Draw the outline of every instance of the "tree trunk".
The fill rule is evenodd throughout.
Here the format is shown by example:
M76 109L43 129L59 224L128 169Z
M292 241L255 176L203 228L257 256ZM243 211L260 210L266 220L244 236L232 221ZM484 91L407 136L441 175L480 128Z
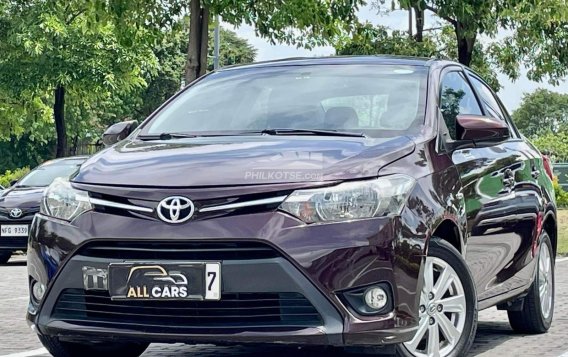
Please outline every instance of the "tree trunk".
M185 71L185 84L188 84L206 73L207 65L208 39L209 13L208 8L201 8L201 0L191 0L190 9L190 24L189 41L186 64Z
M65 157L67 153L67 137L65 123L65 89L62 85L58 85L54 91L55 100L53 108L57 139L56 154L57 158L61 157Z
M424 22L424 14L425 14L424 10L421 10L419 6L414 8L415 13L416 21L415 19L416 27L416 33L415 38L417 42L423 42Z
M470 66L472 59L473 52L474 46L476 39L476 35L467 35L462 25L459 22L455 24L455 31L457 40L458 54L458 62L464 65Z

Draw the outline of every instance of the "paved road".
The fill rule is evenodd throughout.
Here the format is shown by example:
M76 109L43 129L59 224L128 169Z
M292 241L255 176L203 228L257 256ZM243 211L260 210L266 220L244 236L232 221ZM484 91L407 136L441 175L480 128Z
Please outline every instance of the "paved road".
M478 332L470 356L524 356L557 357L567 353L564 357L568 357L568 340L566 331L568 330L568 261L564 260L557 265L557 283L555 316L552 329L546 335L530 336L515 334L509 327L505 312L490 309L481 312ZM24 321L27 300L26 273L25 262L16 259L4 266L0 266L0 357L16 357L49 356L42 348L37 339ZM180 356L205 357L240 356L265 356L269 354L273 357L306 356L313 356L315 352L284 348L260 348L200 346L170 345L152 345L144 355L146 357ZM327 356L341 355L332 351L325 351ZM357 356L357 353L343 354L350 357Z

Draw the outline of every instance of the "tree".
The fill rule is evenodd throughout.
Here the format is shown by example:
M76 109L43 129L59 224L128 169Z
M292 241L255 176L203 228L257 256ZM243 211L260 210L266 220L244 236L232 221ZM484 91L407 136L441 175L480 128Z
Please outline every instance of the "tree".
M356 10L363 0L339 0L335 1L321 0L298 0L276 1L271 0L249 1L219 0L190 0L190 25L188 55L185 78L187 84L205 73L208 49L208 39L206 35L211 15L220 15L225 22L238 26L243 23L254 26L257 35L267 39L272 43L279 42L309 47L325 44L340 34L354 23Z
M448 26L439 31L423 34L419 37L409 37L408 33L389 29L383 26L376 26L366 23L358 26L352 37L344 40L336 45L337 55L371 55L382 54L436 58L452 60L458 60L458 50L452 36L452 29ZM471 67L483 77L494 90L498 91L501 87L497 78L497 74L490 61L481 43L476 43Z
M562 132L568 132L568 94L563 94L554 92L544 89L539 89L529 94L525 93L521 105L512 115L514 121L521 132L528 137L534 137L549 134L558 134Z
M233 65L250 63L254 62L257 54L257 50L253 46L249 44L247 40L239 37L235 32L222 28L220 30L220 54L219 63L220 67ZM214 50L213 46L209 46L208 63L208 70L213 70L213 64ZM213 34L213 29L210 29L209 40L210 44L212 42Z
M493 41L491 55L511 78L518 78L520 62L537 68L529 72L531 78L539 80L548 77L551 82L556 82L568 73L568 45L566 41L568 33L568 8L565 0L548 0L544 1L524 0L504 1L498 0L398 0L399 8L418 12L427 11L434 14L453 29L457 52L457 60L464 65L472 64L479 37L483 35L493 38L501 28L514 33L503 41ZM392 0L375 0L373 4L383 9L388 1L393 9L396 3Z
M78 0L14 0L5 5L0 44L0 86L5 89L9 88L12 97L20 101L37 100L45 113L47 107L51 107L57 136L56 157L65 156L67 149L66 114L65 110L69 97L84 100L109 97L118 89L126 91L145 85L142 73L155 65L155 58L149 45L141 39L144 35L143 31L127 43L117 36L117 32L113 22L93 21L90 3ZM30 122L34 121L36 113L28 111Z

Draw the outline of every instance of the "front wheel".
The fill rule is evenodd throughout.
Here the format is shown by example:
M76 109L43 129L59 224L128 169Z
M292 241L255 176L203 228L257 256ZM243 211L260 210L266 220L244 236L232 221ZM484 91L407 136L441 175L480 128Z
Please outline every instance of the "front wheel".
M451 245L445 241L438 239L431 239L429 250L423 270L424 285L420 295L419 318L419 327L416 334L412 340L397 346L397 355L407 357L423 357L427 356L454 357L466 355L475 337L477 322L477 304L475 288L470 272L458 251Z
M38 335L41 342L48 351L53 357L97 357L106 356L129 357L138 357L144 353L149 344L145 343L120 343L116 342L102 343L93 343L87 342L83 343L62 341L56 337Z
M521 311L508 311L509 322L511 326L516 332L536 334L547 332L551 325L553 317L554 305L554 259L552 246L548 234L543 232L540 238L540 245L535 276L533 283L530 288L527 295L524 299Z

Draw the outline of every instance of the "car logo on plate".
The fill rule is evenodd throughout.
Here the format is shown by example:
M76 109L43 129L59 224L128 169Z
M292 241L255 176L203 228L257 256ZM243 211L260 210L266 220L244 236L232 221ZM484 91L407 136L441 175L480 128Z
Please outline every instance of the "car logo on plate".
M15 218L19 218L21 217L23 213L21 209L17 208L15 208L10 211L10 217Z
M189 199L185 197L179 196L172 196L174 197L169 197L163 200L158 204L157 211L158 216L163 222L175 224L185 222L193 216L195 209L193 202Z

